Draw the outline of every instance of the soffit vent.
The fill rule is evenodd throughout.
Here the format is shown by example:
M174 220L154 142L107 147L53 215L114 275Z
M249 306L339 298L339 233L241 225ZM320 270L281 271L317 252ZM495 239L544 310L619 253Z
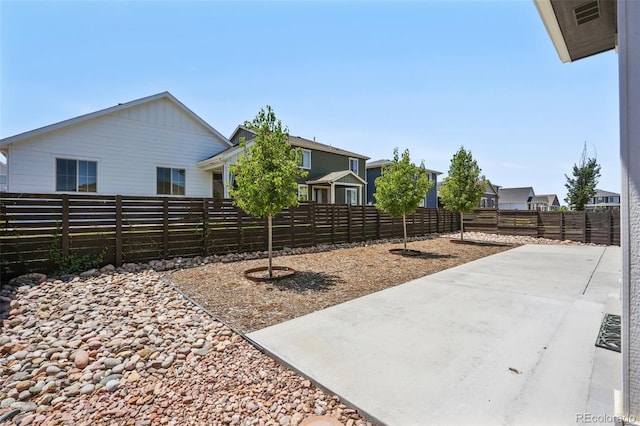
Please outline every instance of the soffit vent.
M574 13L578 26L596 19L600 18L600 10L599 5L597 0L585 3L579 6L574 9Z

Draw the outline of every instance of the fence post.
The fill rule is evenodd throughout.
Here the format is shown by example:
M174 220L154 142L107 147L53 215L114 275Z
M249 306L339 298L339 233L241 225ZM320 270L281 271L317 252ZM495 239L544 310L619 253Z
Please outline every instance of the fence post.
M317 244L316 239L316 211L315 202L309 200L308 204L308 208L311 213L310 214L311 221L312 235L312 245L314 246Z
M209 254L208 242L207 239L209 231L209 213L208 209L209 205L209 198L203 198L203 225L202 229L203 235L203 252L205 256L208 256Z
M290 235L291 243L290 245L292 248L295 247L295 241L294 243L295 235L295 227L294 229L295 223L295 213L296 207L291 207L289 208L290 212Z
M348 242L351 243L352 241L352 207L351 205L347 205L348 211L347 209L348 215L348 226L347 230L348 234Z
M242 241L242 213L241 209L237 208L236 207L237 219L236 218L237 236L236 240L237 247L237 251L240 252L241 251ZM265 220L265 228L267 227L267 223Z
M366 205L364 204L362 204L362 241L366 241Z
M115 202L115 259L116 267L120 267L122 264L122 248L123 244L122 237L122 195L116 195Z
M334 244L335 244L335 204L331 204L331 243Z
M70 228L69 219L69 194L63 194L62 199L62 211L61 244L62 253L65 257L69 255L69 232Z
M564 214L561 210L559 213L560 216L559 221L559 240L561 241L563 240L564 224Z
M608 245L612 245L612 237L613 231L611 210L607 209L607 223L608 235L607 242L608 240Z
M587 213L585 210L583 213L583 236L582 241L583 243L587 243Z
M163 201L163 257L168 257L169 225L169 216L168 211L169 203L168 198L165 197Z
M378 239L378 240L382 237L380 236L381 230L380 215L380 211L376 208L376 239Z

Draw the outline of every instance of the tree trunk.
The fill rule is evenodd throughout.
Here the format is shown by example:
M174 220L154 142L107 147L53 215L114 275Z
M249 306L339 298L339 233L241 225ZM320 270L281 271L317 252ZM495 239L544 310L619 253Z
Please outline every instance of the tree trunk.
M407 250L407 236L406 219L406 215L403 214L403 221L404 239L404 252L408 251Z
M460 212L460 229L461 241L464 241L464 228L463 217L464 213L462 212Z
M273 278L272 265L272 217L270 214L268 217L268 270L269 278Z

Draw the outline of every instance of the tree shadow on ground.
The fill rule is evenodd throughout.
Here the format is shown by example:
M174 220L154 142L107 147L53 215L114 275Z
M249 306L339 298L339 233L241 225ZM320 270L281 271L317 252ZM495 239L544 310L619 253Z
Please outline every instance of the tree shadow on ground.
M458 257L450 254L426 252L418 250L409 249L408 248L406 252L402 249L395 249L390 253L397 255L408 258L419 259L449 259Z
M519 245L517 244L508 243L490 242L483 241L465 240L453 239L449 241L455 244L472 245L476 246L497 247L513 247Z
M344 283L343 279L336 275L328 274L320 272L304 271L298 271L290 277L274 281L267 281L268 284L282 291L291 291L299 293L304 293L309 291L318 292L326 292L331 290L338 284Z

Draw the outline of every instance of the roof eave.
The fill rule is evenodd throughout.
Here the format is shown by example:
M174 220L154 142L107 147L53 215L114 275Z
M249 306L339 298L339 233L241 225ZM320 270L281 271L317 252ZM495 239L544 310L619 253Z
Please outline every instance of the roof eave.
M179 106L181 108L195 120L213 134L220 138L223 142L229 146L234 146L228 139L191 110L170 93L170 92L166 91L152 95L103 109L48 125L39 128L2 139L0 139L0 148L18 142L48 133L63 128L95 118L104 116L114 112L130 108L153 101L165 98Z
M534 0L535 5L547 31L558 54L560 59L564 63L571 62L572 60L570 56L568 48L552 5L550 0Z

